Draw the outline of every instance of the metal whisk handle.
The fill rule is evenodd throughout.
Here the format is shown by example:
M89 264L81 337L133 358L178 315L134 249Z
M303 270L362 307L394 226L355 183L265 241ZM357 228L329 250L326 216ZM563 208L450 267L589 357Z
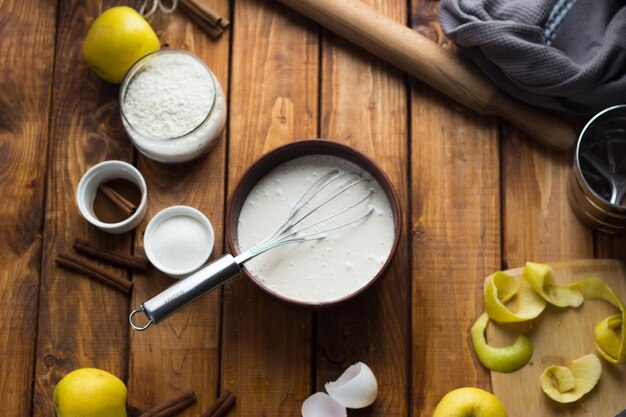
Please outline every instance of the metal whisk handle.
M129 321L132 328L139 331L145 330L152 324L158 323L194 301L203 295L222 285L238 275L241 271L240 265L231 254L227 254L210 263L198 271L172 285L154 297L146 301L130 314ZM144 326L136 325L133 321L134 315L142 311L149 320Z

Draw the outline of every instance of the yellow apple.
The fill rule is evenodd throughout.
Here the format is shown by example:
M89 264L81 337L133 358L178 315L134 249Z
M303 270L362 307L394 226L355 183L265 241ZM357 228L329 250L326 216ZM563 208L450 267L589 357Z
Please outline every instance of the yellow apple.
M115 376L103 370L92 368L81 368L69 373L59 381L53 393L53 402L57 417L127 417L126 410L127 389L123 382Z
M138 59L149 53L160 49L160 44L157 36L148 22L134 9L124 6L118 6L107 10L94 21L87 34L83 49L84 57L90 67L102 78L112 83L120 83L128 70Z
M434 410L433 417L507 417L507 414L500 400L492 394L482 389L470 387L465 387L451 391L443 397Z

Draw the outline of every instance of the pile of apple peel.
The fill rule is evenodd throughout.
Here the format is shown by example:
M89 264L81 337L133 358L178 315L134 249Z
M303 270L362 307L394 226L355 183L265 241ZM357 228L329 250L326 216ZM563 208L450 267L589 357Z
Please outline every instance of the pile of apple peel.
M610 363L618 364L626 362L626 309L623 302L612 289L597 277L590 277L565 286L555 286L553 272L548 265L528 262L525 267L520 281L501 271L495 273L485 289L484 303L486 312L479 317L471 329L472 342L479 361L489 369L500 372L512 372L524 366L532 356L532 342L525 336L520 334L512 345L503 347L493 347L488 345L485 336L485 330L490 320L500 323L518 323L527 322L536 318L543 312L548 303L558 307L579 307L585 300L594 299L604 300L621 311L606 318L596 325L595 332L596 348L601 356ZM574 402L587 393L596 385L601 373L601 363L592 353L573 361L569 368L560 366L550 366L545 370L540 379L543 390L549 397L559 402ZM515 311L511 310L506 303L514 298L518 299Z

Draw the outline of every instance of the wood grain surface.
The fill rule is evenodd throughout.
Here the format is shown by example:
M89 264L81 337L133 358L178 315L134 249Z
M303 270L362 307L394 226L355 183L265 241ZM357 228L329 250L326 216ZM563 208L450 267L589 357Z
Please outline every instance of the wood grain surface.
M567 181L572 165L572 156L556 153L540 145L531 143L525 134L504 123L502 131L502 165L505 171L502 173L503 227L504 234L503 239L504 267L522 265L527 261L544 262L593 257L593 233L576 218L567 201Z
M626 405L623 394L626 375L623 371L623 365L614 365L601 358L595 347L594 328L600 321L618 312L615 307L602 300L585 300L581 307L575 308L559 308L549 305L539 317L532 321L532 329L526 333L533 344L533 354L530 362L519 370L509 373L491 372L494 393L503 403L510 417L559 415L557 416L612 416L618 414ZM588 394L573 404L560 404L548 398L540 388L539 377L547 367L552 365L567 366L573 360L591 353L599 357L602 364L602 375L596 387ZM626 264L617 260L601 259L555 262L549 264L554 272L555 284L562 286L594 276L600 278L623 299L626 298ZM487 330L487 339L490 345L502 346L511 344L518 333L505 326L491 323ZM523 272L523 267L505 271L519 281Z
M108 236L89 225L79 214L74 198L76 187L83 173L98 162L111 159L132 161L133 151L124 133L118 111L117 88L101 80L87 67L82 54L82 41L93 19L114 2L88 1L60 1L58 15L54 86L51 115L50 145L44 237L35 374L34 408L33 416L54 416L51 396L56 383L67 373L79 367L97 367L125 379L126 373L128 299L124 294L72 272L59 269L53 261L57 253L69 252L74 238L79 237L110 249L130 252L131 239L129 235ZM122 269L115 269L115 273L123 275Z
M140 0L0 0L0 178L0 370L0 390L5 401L2 416L54 416L51 395L59 379L78 367L98 367L121 377L129 387L128 404L144 410L184 390L194 389L199 401L181 416L198 416L227 388L237 396L237 406L228 416L300 416L301 402L358 360L370 365L379 379L379 397L371 408L349 411L349 415L429 416L444 393L464 385L492 389L491 375L476 361L468 330L482 309L483 278L496 270L522 265L527 260L547 262L596 257L626 258L626 238L597 234L576 219L567 202L566 185L572 162L571 156L551 151L504 121L478 115L273 0L210 0L213 7L232 22L223 37L213 41L181 11L165 17L160 11L151 22L162 44L194 52L210 65L228 95L229 119L221 143L206 156L188 164L170 166L149 161L133 148L121 124L116 86L100 80L84 63L81 44L90 25L101 12L115 5L139 6ZM127 320L129 311L173 281L154 270L133 274L105 265L135 283L131 298L81 275L56 268L55 255L70 251L75 236L126 254L142 251L142 235L150 217L171 204L189 204L208 215L217 234L214 257L227 250L223 243L224 208L229 194L251 162L275 147L298 139L325 137L355 146L384 168L399 193L405 220L402 239L391 269L375 286L353 301L334 310L315 312L300 310L272 299L241 276L143 334L131 332ZM87 224L77 210L74 196L80 176L92 165L113 158L134 163L146 177L149 193L149 215L136 231L122 235L108 235ZM436 0L363 0L366 4L449 49L455 49L438 26Z
M24 417L31 414L35 342L37 333L38 297L41 257L45 183L47 167L47 151L49 135L50 103L52 85L57 4L51 1L40 5L33 2L12 1L0 3L0 123L0 195L2 199L0 211L0 343L0 371L0 389L3 399L3 409Z
M228 186L229 194L248 166L261 155L279 145L295 140L317 137L318 94L318 41L317 30L297 15L270 1L242 0L235 3L231 82L230 133L228 160ZM302 401L309 395L311 388L311 355L312 319L310 313L281 304L265 295L243 276L225 285L223 315L222 366L222 388L231 390L238 398L234 416L299 416Z
M199 416L217 399L219 386L221 307L221 289L218 289L162 323L145 332L131 332L129 355L129 404L141 410L148 409L183 391L194 390L198 403L178 415ZM224 190L227 140L226 130L218 145L207 155L192 163L171 165L154 162L139 154L137 158L137 166L146 179L149 195L148 219L168 206L181 204L191 206L203 212L211 221L216 239L213 257L221 255L223 247ZM185 49L197 55L211 68L227 95L229 82L229 32L224 33L218 40L214 40L202 30L181 11L170 15L158 14L151 22L157 33L162 44L167 44L170 48ZM172 279L152 268L147 274L138 274L134 277L135 289L132 299L133 308L173 283ZM227 0L213 0L210 6L223 16L229 16L229 5ZM143 246L143 233L148 222L144 222L137 230L135 236L135 248ZM146 374L160 377L147 379Z
M406 76L378 59L362 53L337 35L324 31L322 53L321 137L349 144L374 159L389 176L400 197L404 228L394 265L372 289L345 306L319 313L317 319L317 356L316 391L323 391L324 383L335 380L349 366L359 361L366 363L377 376L380 388L377 401L361 415L405 416L409 410L406 395L408 388L408 345L409 279L409 265L406 229L409 187L407 170L408 156ZM404 3L375 0L366 2L384 14L404 24L407 12Z
M480 72L475 66L416 32L376 11L360 0L278 0L290 7L311 18L323 26L409 74L416 79L427 84L451 98L482 115L489 115L502 117L530 134L534 138L547 145L561 151L571 151L575 145L576 130L560 116L548 111L537 112L534 107L520 101L505 93Z
M490 383L487 372L476 362L467 332L482 307L482 277L500 266L500 183L499 146L496 120L477 116L424 85L414 82L411 91L411 231L413 264L412 269L412 413L416 416L430 416L437 403L450 390L465 386L475 386L490 390ZM436 3L427 1L413 4L412 20L416 30L437 35ZM444 38L434 38L441 43L445 43Z

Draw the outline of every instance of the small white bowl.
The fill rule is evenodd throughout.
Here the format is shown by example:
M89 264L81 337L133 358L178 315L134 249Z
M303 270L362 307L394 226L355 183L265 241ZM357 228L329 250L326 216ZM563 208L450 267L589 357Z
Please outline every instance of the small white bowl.
M143 241L146 255L150 261L157 269L173 278L181 278L197 270L207 262L214 248L214 232L211 223L203 213L196 209L188 206L180 205L168 207L156 214L150 221L145 231ZM166 253L176 255L178 251L184 250L176 246L178 240L178 244L185 239L184 231L175 228L171 225L163 226L166 221L178 217L183 218L185 217L193 219L198 226L206 235L207 243L205 247L197 248L194 259L187 265L176 268L170 265L163 259L162 252L166 249ZM155 246L159 238L166 239L168 247L158 250ZM184 252L184 257L192 252ZM159 230L162 226L168 228L163 230ZM181 231L179 236L173 235Z
M132 230L143 220L147 212L147 188L145 180L139 171L133 166L123 161L115 160L109 160L97 164L88 170L82 177L77 187L76 198L78 207L81 214L88 222L102 230L109 233L118 234ZM117 179L123 179L134 183L139 189L141 193L141 200L135 212L129 217L121 222L113 223L108 223L100 221L94 213L93 204L97 193L98 187L102 184Z

